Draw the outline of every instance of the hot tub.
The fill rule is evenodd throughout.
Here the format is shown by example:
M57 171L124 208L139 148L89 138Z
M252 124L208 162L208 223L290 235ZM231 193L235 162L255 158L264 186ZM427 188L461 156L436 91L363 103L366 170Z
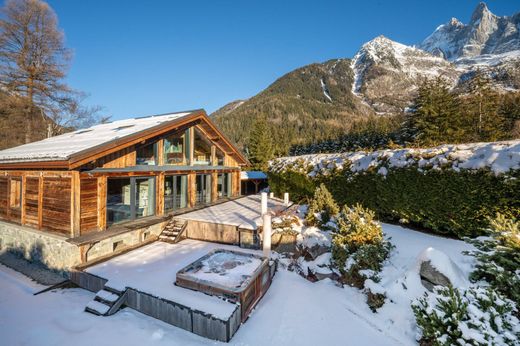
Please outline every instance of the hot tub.
M237 303L241 303L242 315L242 322L246 319L250 312L269 287L275 271L274 265L270 265L268 259L254 254L222 249L217 249L210 252L177 272L176 279L176 285L186 288L196 290L208 294L218 296Z

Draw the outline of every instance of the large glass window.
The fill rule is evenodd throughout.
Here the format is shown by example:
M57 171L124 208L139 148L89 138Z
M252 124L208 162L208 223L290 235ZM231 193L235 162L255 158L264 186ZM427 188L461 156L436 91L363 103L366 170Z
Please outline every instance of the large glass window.
M194 159L193 165L211 165L211 144L203 135L201 131L195 128L194 144L193 161Z
M136 153L136 164L139 165L155 165L156 163L156 143L150 143L137 148Z
M172 176L165 176L164 187L164 205L165 211L168 211L185 208L187 207L187 175L174 175Z
M222 174L218 174L217 189L218 199L223 198L230 197L231 195L231 175L228 173L220 173Z
M188 158L187 141L188 143L186 132L182 132L167 136L164 140L164 164L171 165L183 165L187 164Z
M211 174L197 174L196 177L196 198L195 202L197 205L211 203Z
M107 178L107 203L106 207L107 215L107 225L147 216L154 215L155 207L155 199L154 178L137 177L133 178Z
M215 153L216 155L216 165L221 166L225 165L224 164L224 158L225 156L224 152L223 152L217 148L216 149Z
M135 218L143 217L147 216L154 215L155 203L154 185L155 181L153 178L135 178L135 189L134 187L135 195Z

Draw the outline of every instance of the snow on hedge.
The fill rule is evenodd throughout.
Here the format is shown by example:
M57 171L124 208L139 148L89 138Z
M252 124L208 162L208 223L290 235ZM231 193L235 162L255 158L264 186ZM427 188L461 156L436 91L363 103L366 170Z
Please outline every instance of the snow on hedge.
M370 152L364 151L328 154L316 154L279 158L270 162L270 171L276 173L290 170L305 173L312 177L319 175L327 175L333 170L349 170L353 173L369 171L374 171L382 175L386 175L390 169L412 167L417 167L420 171L450 169L454 171L488 169L496 175L504 174L514 170L520 169L520 140L483 143L457 144L449 144L431 148L421 149L413 148L389 150L381 150Z

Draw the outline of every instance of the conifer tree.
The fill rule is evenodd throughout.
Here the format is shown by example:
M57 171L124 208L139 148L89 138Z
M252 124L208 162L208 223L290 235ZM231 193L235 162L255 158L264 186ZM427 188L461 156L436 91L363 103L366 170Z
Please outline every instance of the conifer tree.
M478 70L472 79L469 84L469 95L467 99L465 110L466 110L468 119L475 134L476 140L481 141L495 141L504 137L504 129L505 123L503 115L499 111L499 96L497 92L493 90L491 80L482 71Z
M253 124L250 134L248 149L249 159L252 165L252 168L257 170L266 171L268 167L268 161L273 158L274 154L273 142L266 119L263 117L257 119Z
M460 141L463 136L461 122L459 102L458 97L451 91L449 86L445 79L440 76L433 80L424 80L418 90L418 94L414 102L413 111L408 120L409 131L417 144L428 145L433 145L441 143Z

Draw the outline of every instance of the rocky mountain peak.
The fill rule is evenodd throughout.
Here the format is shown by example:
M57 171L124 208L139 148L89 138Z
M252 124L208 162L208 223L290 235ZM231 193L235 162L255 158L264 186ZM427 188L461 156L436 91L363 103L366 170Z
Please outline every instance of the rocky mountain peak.
M475 9L472 14L470 22L470 25L474 25L477 24L484 18L496 17L488 8L485 2L480 2Z
M462 58L468 58L478 56L484 54L495 54L508 52L520 49L520 16L504 17L497 16L490 11L485 3L481 2L477 6L473 12L470 22L466 25L453 18L447 23L440 26L418 46L418 47L435 55L452 61Z

